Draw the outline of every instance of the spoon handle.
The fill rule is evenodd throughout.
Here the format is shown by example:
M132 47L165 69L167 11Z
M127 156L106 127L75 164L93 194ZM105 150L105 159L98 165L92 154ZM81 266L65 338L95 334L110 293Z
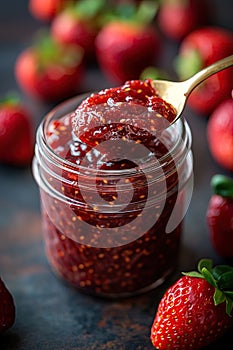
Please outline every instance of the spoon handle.
M185 81L186 89L185 97L186 96L187 97L191 92L194 88L207 78L212 75L224 69L233 65L233 55L232 55L220 60L209 66L203 69Z

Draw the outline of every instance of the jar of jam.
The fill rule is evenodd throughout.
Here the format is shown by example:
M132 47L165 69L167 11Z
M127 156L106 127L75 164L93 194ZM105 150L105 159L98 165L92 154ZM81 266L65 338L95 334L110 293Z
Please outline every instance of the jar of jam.
M33 172L40 189L43 235L47 257L55 273L80 290L91 294L109 297L123 297L145 292L159 285L177 267L182 230L182 222L192 194L192 170L191 133L187 123L182 117L174 123L170 123L175 114L171 106L157 96L149 81L131 81L118 88L108 89L86 96L78 96L55 107L42 121L38 129L33 166Z

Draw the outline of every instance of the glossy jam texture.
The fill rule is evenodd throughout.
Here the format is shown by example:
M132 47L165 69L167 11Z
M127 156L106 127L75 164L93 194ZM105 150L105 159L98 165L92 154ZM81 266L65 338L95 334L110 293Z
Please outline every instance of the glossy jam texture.
M77 111L58 120L53 120L48 126L46 135L48 144L56 154L74 164L74 168L81 164L83 160L95 145L101 145L102 141L115 139L127 142L132 141L132 155L134 146L140 142L149 153L144 154L146 162L152 162L155 157L159 162L166 156L167 162L161 163L161 168L166 177L166 187L165 204L157 201L156 205L151 205L143 215L155 216L154 224L145 230L143 222L140 218L145 204L148 199L148 182L143 171L139 171L136 177L130 176L124 177L125 183L130 183L134 193L129 204L127 188L121 195L127 206L119 212L108 212L102 213L88 204L93 199L91 190L87 192L87 198L83 197L79 187L80 175L68 169L62 172L63 182L52 179L54 188L64 194L67 198L75 200L74 204L68 205L61 201L55 199L46 192L41 190L44 230L47 255L55 271L66 280L76 287L89 293L112 296L133 294L152 287L163 280L176 266L179 251L181 228L181 223L169 234L165 233L166 227L178 196L178 176L175 165L166 145L153 133L155 124L150 121L144 129L143 113L132 122L127 121L131 116L126 108L125 114L121 111L120 119L124 118L124 122L120 123L115 120L119 106L115 104L121 102L132 104L133 108L142 106L147 118L151 119L148 113L152 110L159 116L163 115L165 120L171 122L175 116L174 109L158 97L149 82L131 81L121 87L103 90L98 94L94 94L82 102ZM114 152L103 144L88 160L89 169L114 170L134 169L137 165L134 160L114 157ZM109 178L103 178L96 176L96 185L99 196L111 207L118 198L117 180ZM116 241L109 234L103 238L107 241L106 248L101 240L101 228L124 227L132 222L132 226ZM101 111L101 124L91 126L92 118L87 119L86 110L99 111L98 106L105 106ZM109 98L112 99L111 120L109 115L107 124L103 122L103 110L105 118ZM94 234L82 229L83 221L96 230ZM84 118L79 124L77 116ZM135 234L136 230L141 230L140 236ZM136 228L134 224L134 218L138 219ZM87 177L84 181L94 181ZM156 194L156 186L153 190ZM75 226L75 235L73 231Z
M101 143L105 140L111 139L125 138L137 141L142 141L146 138L150 138L156 130L165 129L175 119L176 113L174 108L168 103L160 98L157 94L152 85L152 80L140 81L141 80L127 81L123 86L102 90L97 94L93 94L83 102L77 110L76 115L73 119L72 124L75 135L82 141L91 146Z

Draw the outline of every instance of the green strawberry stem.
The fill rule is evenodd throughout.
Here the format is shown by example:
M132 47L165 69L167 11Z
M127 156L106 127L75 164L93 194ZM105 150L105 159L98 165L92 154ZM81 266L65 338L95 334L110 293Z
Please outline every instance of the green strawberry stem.
M215 194L219 195L223 197L232 198L233 200L233 179L232 179L229 177L223 175L217 174L218 175L214 175L211 180L211 185Z
M201 259L198 264L198 271L184 272L181 274L191 277L197 278L201 278L205 279L208 283L214 287L215 289L213 297L214 303L216 306L222 303L226 302L226 313L232 318L233 302L233 267L228 265L218 265L214 267L211 259Z

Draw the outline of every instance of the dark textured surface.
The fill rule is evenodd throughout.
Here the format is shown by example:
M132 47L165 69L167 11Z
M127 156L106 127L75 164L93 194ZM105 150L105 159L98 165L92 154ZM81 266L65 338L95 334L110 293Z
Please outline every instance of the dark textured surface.
M157 305L166 288L180 275L178 271L163 286L145 295L129 299L110 301L81 294L64 283L53 274L47 262L44 252L41 234L39 195L37 186L32 176L31 169L17 169L0 165L0 274L14 295L17 312L15 324L12 329L0 337L0 350L7 350L143 350L153 350L149 337L150 330ZM186 109L185 114L191 126L193 136L194 174L195 185L192 200L186 218L180 261L179 270L194 268L199 257L212 257L216 263L221 260L214 254L210 244L205 219L205 213L211 192L209 185L210 177L217 172L225 171L216 165L209 153L206 141L206 120ZM10 1L1 4L0 19L0 94L3 95L6 91L18 89L14 79L13 67L16 58L23 47L27 46L34 31L41 25L28 14L27 1ZM231 28L232 1L211 1L216 7L214 11L215 23ZM91 69L88 73L84 86L85 90L98 89L108 85L98 71ZM40 104L23 96L35 115L35 123L38 123L51 106ZM169 67L169 62L176 52L177 46L168 41L165 46L163 65ZM230 338L230 333L217 344L212 345L209 349L231 349L226 345Z

